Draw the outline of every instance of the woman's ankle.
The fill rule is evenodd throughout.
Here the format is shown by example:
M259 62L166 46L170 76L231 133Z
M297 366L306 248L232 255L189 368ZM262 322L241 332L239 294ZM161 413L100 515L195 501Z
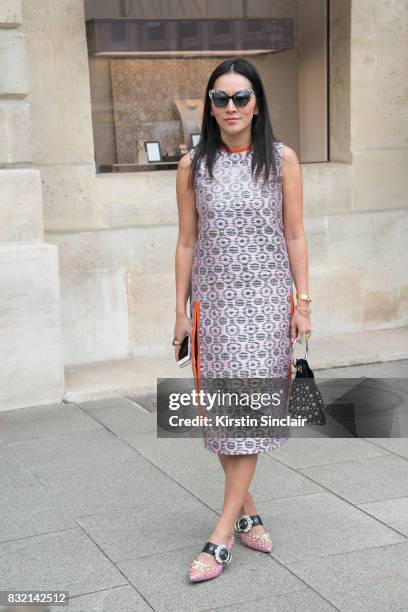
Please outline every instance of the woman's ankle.
M256 506L253 499L251 495L248 495L248 496L245 500L241 508L241 515L253 515L257 514Z
M223 540L228 541L234 534L234 526L235 525L229 526L219 525L221 526L216 526L213 530L211 534L211 538L215 540L219 540L219 541Z

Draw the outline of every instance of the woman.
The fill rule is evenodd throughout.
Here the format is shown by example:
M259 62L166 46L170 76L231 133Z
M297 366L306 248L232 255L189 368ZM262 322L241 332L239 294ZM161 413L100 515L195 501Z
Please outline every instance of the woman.
M176 318L173 343L177 360L180 342L191 333L193 374L197 384L202 377L281 378L290 382L292 343L311 333L308 287L308 267L307 244L303 226L302 180L301 168L295 152L274 138L263 84L255 67L243 58L226 60L214 70L207 83L200 143L180 159L177 172L176 185L179 219L179 233L176 250ZM267 437L221 438L210 431L204 431L204 445L217 455L225 474L225 491L222 512L202 550L189 567L190 581L203 581L218 576L230 560L235 531L239 533L243 543L253 549L270 552L273 541L262 523L249 489L257 463L258 453L280 447L288 438L283 434ZM293 280L297 291L297 303L295 308L292 292ZM185 309L189 297L192 322Z

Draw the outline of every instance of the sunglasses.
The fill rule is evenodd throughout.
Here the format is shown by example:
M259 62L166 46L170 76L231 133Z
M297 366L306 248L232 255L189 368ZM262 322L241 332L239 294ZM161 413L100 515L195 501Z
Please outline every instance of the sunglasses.
M215 106L220 108L227 107L230 99L232 99L235 106L240 107L244 107L250 102L251 96L255 96L254 90L250 88L240 90L230 97L224 91L220 90L211 89L208 93L211 100Z

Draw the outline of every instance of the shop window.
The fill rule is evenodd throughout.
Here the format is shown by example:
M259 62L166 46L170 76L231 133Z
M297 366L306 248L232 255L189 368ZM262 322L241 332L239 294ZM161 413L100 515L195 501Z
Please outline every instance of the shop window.
M219 63L232 56L245 57L257 67L264 82L275 136L294 148L302 161L327 161L327 0L307 0L307 9L304 0L258 0L213 2L209 0L198 3L192 0L152 3L148 0L85 0L86 29L88 46L96 172L132 172L176 169L180 157L195 144L200 132L206 82L211 72Z

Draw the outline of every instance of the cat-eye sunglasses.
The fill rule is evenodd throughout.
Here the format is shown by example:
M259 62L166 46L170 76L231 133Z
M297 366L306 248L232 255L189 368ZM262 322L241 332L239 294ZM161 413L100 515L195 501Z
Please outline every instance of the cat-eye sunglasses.
M255 96L254 90L250 88L246 88L241 90L240 90L233 95L229 97L223 90L217 90L213 89L209 90L208 94L211 100L215 106L220 108L227 107L230 99L232 99L236 107L244 107L250 102L251 96Z

